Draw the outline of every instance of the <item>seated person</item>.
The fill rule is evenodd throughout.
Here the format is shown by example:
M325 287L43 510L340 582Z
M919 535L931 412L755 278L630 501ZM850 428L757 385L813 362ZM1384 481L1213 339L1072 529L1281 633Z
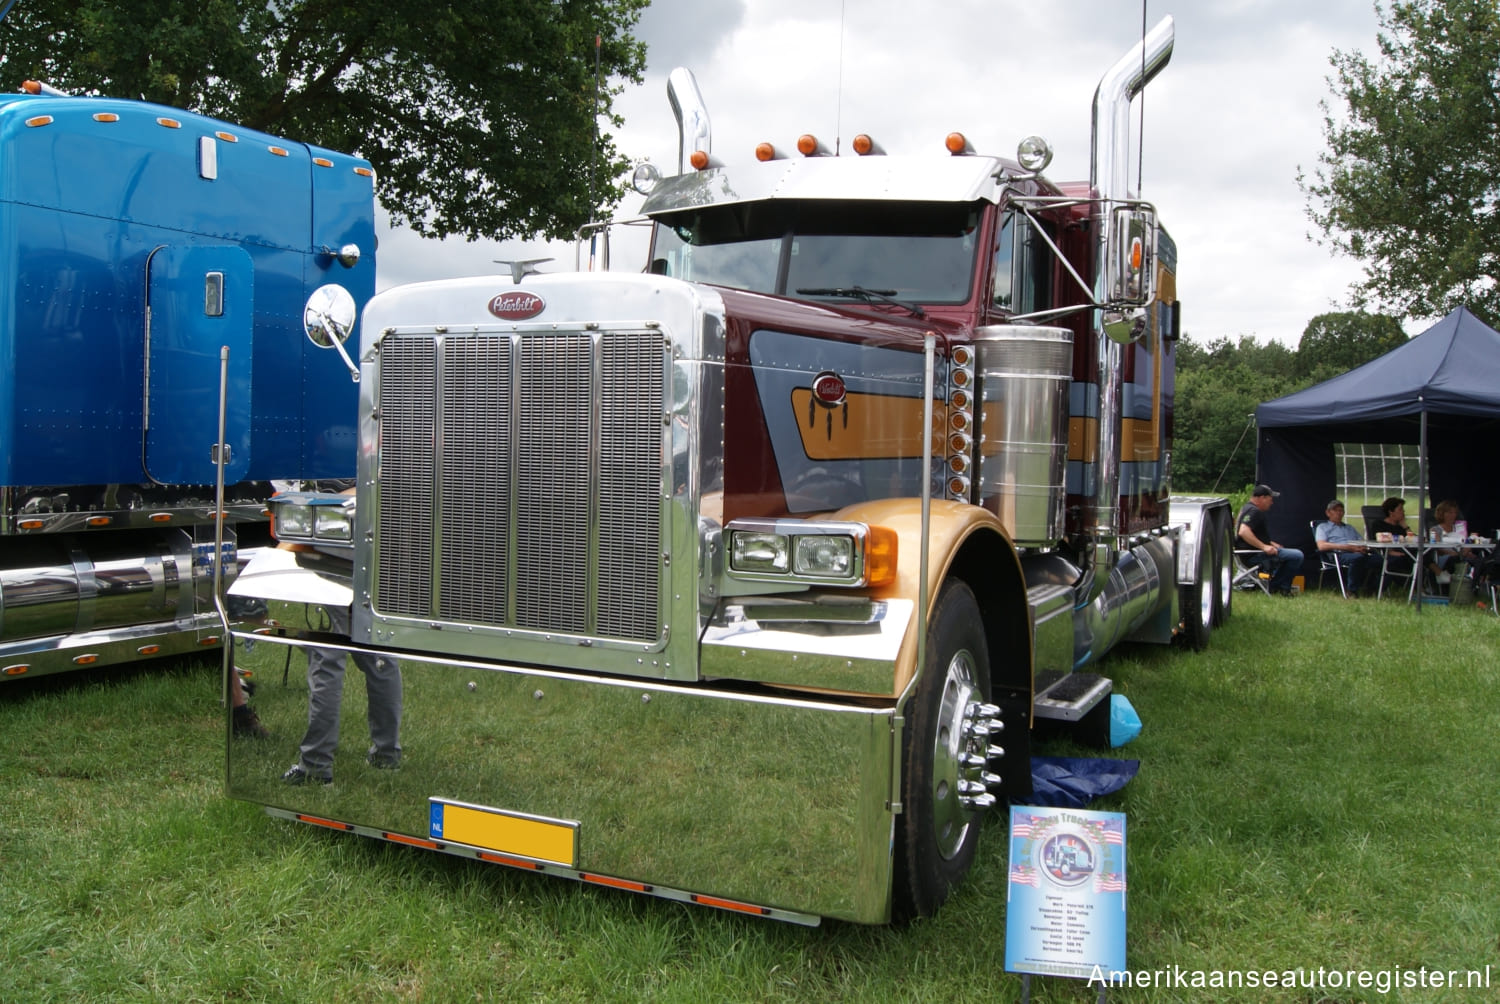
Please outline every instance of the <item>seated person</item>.
M1392 540L1399 541L1408 536L1414 535L1415 531L1408 525L1404 509L1404 499L1397 497L1390 497L1382 501L1383 519L1374 521L1370 526L1369 538L1378 540L1380 533L1387 533L1391 535ZM1415 564L1414 560L1405 553L1393 552L1385 556L1385 571L1404 577L1410 574Z
M1378 580L1382 563L1379 555L1371 553L1359 532L1344 521L1345 507L1341 500L1333 499L1325 507L1327 521L1319 524L1315 530L1316 546L1320 553L1330 554L1340 567L1349 597L1356 597L1363 591L1372 591Z
M1451 579L1450 574L1456 562L1462 557L1466 560L1472 560L1473 554L1466 549L1437 547L1426 552L1426 567L1433 581L1438 584L1448 584ZM1452 500L1443 500L1434 507L1433 516L1441 539L1446 539L1448 535L1456 533L1456 521L1462 517L1457 503Z
M1404 499L1396 497L1389 497L1382 502L1383 518L1372 523L1369 530L1369 539L1378 539L1379 533L1389 533L1394 541L1415 533L1408 525L1404 511Z
M1269 589L1274 594L1291 597L1293 580L1301 569L1303 554L1299 549L1282 547L1270 538L1266 515L1278 493L1262 483L1253 489L1250 500L1240 511L1237 522L1237 537L1245 545L1262 553L1259 559L1261 568L1270 574Z

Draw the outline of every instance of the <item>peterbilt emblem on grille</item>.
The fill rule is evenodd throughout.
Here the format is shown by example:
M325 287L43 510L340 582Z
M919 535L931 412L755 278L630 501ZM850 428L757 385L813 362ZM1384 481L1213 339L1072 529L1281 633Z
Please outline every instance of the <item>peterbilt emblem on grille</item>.
M519 290L498 294L491 299L488 305L489 312L502 319L517 321L533 318L545 310L545 301L540 296Z

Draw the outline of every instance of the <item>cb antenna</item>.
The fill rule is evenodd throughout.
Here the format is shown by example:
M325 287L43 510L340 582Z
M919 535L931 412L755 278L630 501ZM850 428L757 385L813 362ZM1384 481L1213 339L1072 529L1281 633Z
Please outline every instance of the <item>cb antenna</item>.
M836 134L834 155L838 156L841 144L842 84L843 80L844 56L844 46L846 22L846 0L841 0L839 49L836 110Z
M1136 195L1141 198L1144 194L1143 185L1144 140L1144 123L1145 87L1140 91L1139 120L1139 138L1137 150L1138 158L1138 173ZM1147 33L1147 0L1142 0L1141 39L1141 79L1145 81L1146 57L1146 50L1145 41Z

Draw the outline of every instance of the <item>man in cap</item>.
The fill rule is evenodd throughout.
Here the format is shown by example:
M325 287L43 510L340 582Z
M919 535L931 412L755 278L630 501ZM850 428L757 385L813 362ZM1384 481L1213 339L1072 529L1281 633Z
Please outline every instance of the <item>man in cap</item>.
M1301 569L1304 554L1298 549L1284 547L1271 539L1266 514L1279 494L1266 485L1258 484L1253 489L1250 500L1240 511L1237 523L1237 535L1242 543L1260 552L1260 565L1270 576L1269 588L1272 593L1291 597L1293 580Z
M1380 575L1381 561L1378 555L1371 554L1360 533L1344 521L1345 505L1341 500L1332 499L1325 508L1327 521L1319 524L1315 531L1316 546L1320 553L1331 554L1341 569L1348 596L1354 597L1367 588L1373 577Z

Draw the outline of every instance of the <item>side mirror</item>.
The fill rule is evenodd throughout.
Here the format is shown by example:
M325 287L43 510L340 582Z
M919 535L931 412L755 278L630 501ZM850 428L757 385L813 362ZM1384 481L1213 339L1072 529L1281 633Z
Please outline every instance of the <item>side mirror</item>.
M360 382L359 368L353 363L344 347L344 343L353 331L357 315L354 297L344 288L336 284L328 284L318 288L310 295L304 310L304 329L309 339L320 348L335 348L349 369L353 382Z
M1137 206L1117 208L1112 211L1106 248L1106 287L1109 305L1144 307L1155 295L1155 246L1156 224L1154 210Z

